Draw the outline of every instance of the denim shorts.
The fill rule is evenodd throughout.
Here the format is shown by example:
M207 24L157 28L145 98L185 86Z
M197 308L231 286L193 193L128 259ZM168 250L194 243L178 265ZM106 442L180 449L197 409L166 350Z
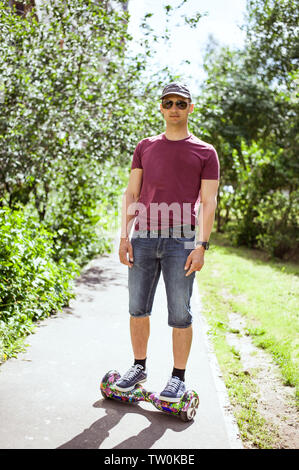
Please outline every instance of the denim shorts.
M133 249L134 261L133 266L128 269L129 307L130 315L134 317L146 317L151 315L153 303L157 285L162 271L164 281L166 290L168 313L168 325L177 328L186 328L190 326L192 322L192 312L190 307L195 271L188 276L184 275L188 272L184 268L188 256L195 247L195 235L182 237L172 236L164 238L162 233L154 238L151 232L144 235L133 234L131 241Z

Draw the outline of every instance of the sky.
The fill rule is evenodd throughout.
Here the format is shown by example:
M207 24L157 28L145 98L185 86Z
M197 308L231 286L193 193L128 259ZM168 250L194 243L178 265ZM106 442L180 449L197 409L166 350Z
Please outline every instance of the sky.
M139 45L141 37L139 25L146 12L154 14L149 20L149 24L160 38L158 42L153 43L153 48L156 52L155 57L151 62L151 70L156 71L167 66L174 73L182 74L185 82L189 84L194 93L198 92L199 85L205 77L204 71L202 66L205 49L210 40L210 34L222 45L234 47L240 47L244 43L245 33L239 28L243 24L246 5L246 0L188 0L173 16L169 23L170 39L167 46L161 37L165 31L166 15L163 6L168 5L175 7L182 3L182 0L129 0L129 11L130 15L129 32L133 37L132 51L140 51ZM193 17L198 12L208 14L201 17L195 29L191 29L180 16L184 14ZM186 59L191 64L185 64Z

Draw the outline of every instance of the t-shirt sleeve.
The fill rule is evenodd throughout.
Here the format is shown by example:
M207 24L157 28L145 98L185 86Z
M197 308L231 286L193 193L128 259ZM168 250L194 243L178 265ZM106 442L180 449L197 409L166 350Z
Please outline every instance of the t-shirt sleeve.
M220 178L220 168L219 159L216 150L212 148L209 154L209 156L205 163L201 176L202 179L215 179L219 180Z
M136 147L134 152L131 166L131 170L137 168L143 169L141 155L142 157L141 146L141 142L139 142Z

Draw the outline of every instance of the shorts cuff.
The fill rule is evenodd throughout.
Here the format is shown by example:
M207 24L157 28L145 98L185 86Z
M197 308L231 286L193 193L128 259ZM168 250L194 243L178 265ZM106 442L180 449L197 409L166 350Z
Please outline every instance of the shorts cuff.
M190 324L182 325L177 325L168 323L169 327L181 329L185 329L191 326L192 324L192 322L188 323Z
M131 316L135 318L142 318L146 317L151 316L151 312L146 313L142 314L135 314L130 312L130 316Z

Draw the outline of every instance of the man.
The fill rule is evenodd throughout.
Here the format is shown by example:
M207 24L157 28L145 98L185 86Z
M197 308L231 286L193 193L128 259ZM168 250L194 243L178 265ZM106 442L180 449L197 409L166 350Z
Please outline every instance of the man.
M168 310L168 324L172 327L173 355L174 362L171 376L159 398L169 402L178 402L186 390L185 383L185 372L192 341L192 313L190 307L190 301L196 271L200 271L204 264L204 255L209 246L208 242L214 221L219 180L219 161L214 148L191 134L188 129L188 115L193 112L194 106L188 86L179 83L170 83L162 91L160 108L166 123L166 130L162 134L144 139L138 143L134 153L128 186L124 194L122 214L122 232L119 249L119 258L122 264L128 265L129 305L131 342L135 360L134 365L116 382L116 388L121 391L131 391L137 383L145 382L147 378L146 362L148 341L150 332L150 317L157 284L162 270L166 289ZM199 224L196 215L196 207L201 202ZM198 240L195 244L195 225L199 225ZM133 234L130 241L131 223L135 223Z

